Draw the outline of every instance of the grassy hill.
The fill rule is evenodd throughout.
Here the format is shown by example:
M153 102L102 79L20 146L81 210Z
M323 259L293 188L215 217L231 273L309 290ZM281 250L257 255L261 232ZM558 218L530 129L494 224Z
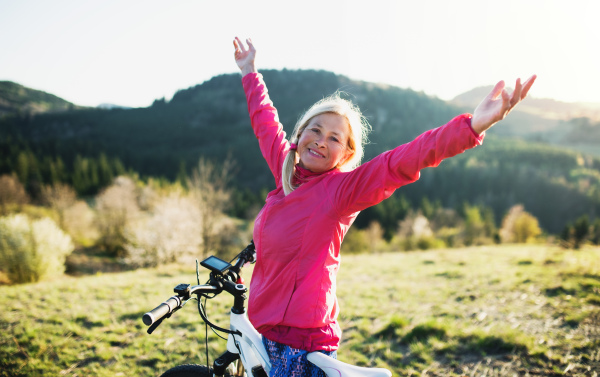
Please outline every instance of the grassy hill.
M9 81L0 81L0 118L9 115L31 115L40 113L73 110L79 107L52 94L46 92L25 87L19 84Z
M387 367L396 375L461 376L568 375L591 376L600 369L600 248L590 248L578 251L568 251L545 245L512 245L409 253L344 256L338 280L338 294L341 311L339 321L344 333L338 359L359 365ZM161 268L75 278L67 277L52 282L0 287L0 376L60 375L97 376L155 376L180 363L204 363L204 327L194 304L188 305L167 320L151 335L146 334L141 315L171 296L175 284L196 282L193 266ZM223 325L231 303L231 298L221 296L208 303L209 319ZM225 343L209 332L210 360L225 350ZM247 282L251 271L246 271Z

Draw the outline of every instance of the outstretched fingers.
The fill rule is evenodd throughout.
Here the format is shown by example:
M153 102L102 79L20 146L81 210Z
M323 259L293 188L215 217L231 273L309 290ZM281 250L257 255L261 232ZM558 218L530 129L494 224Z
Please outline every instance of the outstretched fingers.
M498 98L501 94L505 86L505 82L502 80L496 84L488 96L489 99L494 100L498 99Z
M519 77L516 81L515 88L512 94L510 102L510 108L512 108L522 99L521 95L522 91L522 87L520 78Z
M500 120L504 119L509 112L526 96L537 76L533 75L522 84L520 78L516 82L515 89L511 94L505 89L505 81L499 81L492 90L474 110L472 118L472 126L475 132L480 134L488 129Z
M511 96L510 103L510 109L514 108L516 105L526 97L529 90L533 84L537 76L533 75L526 80L523 85L519 77L516 82L515 88Z
M246 50L244 45L239 38L240 37L235 37L234 42L233 41L235 49L236 47L236 52L240 51L240 52L244 53Z
M537 77L535 74L533 75L527 79L523 85L523 88L521 92L521 99L525 98L529 90L535 81Z

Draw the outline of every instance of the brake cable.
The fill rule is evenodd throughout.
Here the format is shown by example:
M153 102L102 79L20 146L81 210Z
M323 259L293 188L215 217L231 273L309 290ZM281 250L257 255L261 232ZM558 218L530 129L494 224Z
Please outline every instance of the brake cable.
M208 320L208 316L205 309L207 300L216 297L216 293L211 297L203 293L197 295L205 298L204 305L202 303L200 297L195 298L198 302L198 310L201 317L205 323L205 348L206 352L207 366L210 365L208 351L208 327L210 327L214 334L224 340L228 340L215 331L215 330L230 334L235 337L235 335L243 336L239 330L233 331L219 327ZM199 274L199 266L198 259L196 259L196 270L197 284L200 285ZM245 249L233 258L229 263L240 257L246 250Z
M206 293L201 293L197 295L205 298L204 305L203 305L200 297L195 298L198 302L198 310L201 317L205 323L205 346L207 362L207 365L210 365L208 353L208 327L210 327L214 334L224 340L228 340L225 338L216 332L215 330L223 332L228 334L235 335L242 335L239 330L233 331L219 327L208 320L208 316L205 309L207 300L216 297L216 293L209 297ZM197 282L200 286L199 277L199 268L198 261L196 258L196 270ZM234 259L238 258L236 256ZM209 280L207 283L211 282Z

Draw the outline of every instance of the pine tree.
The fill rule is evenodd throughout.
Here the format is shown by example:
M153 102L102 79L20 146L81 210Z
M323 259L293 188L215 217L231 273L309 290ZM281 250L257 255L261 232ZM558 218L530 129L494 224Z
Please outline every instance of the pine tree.
M589 233L590 227L589 223L589 219L587 215L584 215L575 221L573 228L575 230L573 231L574 245L575 249L579 249L580 247L585 241Z

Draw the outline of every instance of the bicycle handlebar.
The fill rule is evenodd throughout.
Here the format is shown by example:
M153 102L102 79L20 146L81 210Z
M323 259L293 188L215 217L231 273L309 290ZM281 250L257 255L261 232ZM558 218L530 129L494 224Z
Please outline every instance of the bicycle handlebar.
M154 309L148 312L143 315L143 323L149 326L155 323L155 322L172 313L179 308L182 302L178 296L172 296L166 301L162 303Z
M248 290L241 284L237 284L230 280L232 277L235 282L239 276L241 268L248 262L252 263L256 261L254 244L252 240L251 243L241 252L237 261L229 270L226 276L213 276L212 272L210 283L215 285L208 285L210 284L191 286L188 284L180 284L175 289L177 295L171 297L152 310L144 314L142 319L145 325L152 326L148 331L151 332L161 323L164 318L168 318L173 313L181 308L193 294L210 293L218 294L224 290L237 297L244 294Z
M189 288L189 293L187 297L179 295L170 297L170 298L152 310L143 315L143 322L148 326L150 326L173 313L179 309L185 304L192 294L196 294L200 291L207 293L216 293L223 289L221 288L210 285L197 285Z

